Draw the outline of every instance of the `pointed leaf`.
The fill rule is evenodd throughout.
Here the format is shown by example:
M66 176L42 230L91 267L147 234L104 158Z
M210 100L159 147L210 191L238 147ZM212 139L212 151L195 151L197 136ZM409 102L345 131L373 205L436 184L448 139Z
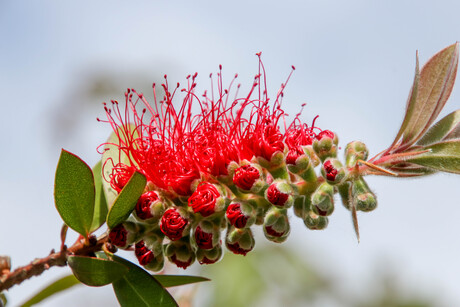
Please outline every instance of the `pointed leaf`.
M435 170L454 173L460 174L460 140L456 139L447 141L433 144L424 148L431 151L426 153L418 155L406 160L409 162L434 169Z
M31 298L21 305L21 307L28 307L39 303L51 296L55 294L68 289L76 285L79 285L80 283L74 275L68 275L61 278L52 283L46 287L36 294Z
M115 200L118 194L111 186L107 180L109 180L112 173L113 167L119 163L130 165L130 160L128 156L124 151L119 149L120 145L125 148L128 146L123 146L127 139L135 139L139 137L139 135L134 125L131 124L118 128L116 132L112 132L107 141L104 147L104 152L102 156L103 182L102 180L106 200L110 208Z
M98 258L78 256L70 256L68 259L68 264L72 270L73 273L78 280L83 283L90 286L103 286L112 283L121 278L128 273L129 269L126 265L118 262Z
M85 237L90 231L92 223L94 211L95 193L95 186L92 172L89 166L78 157L68 151L62 150L56 171L54 195L56 207L63 220L68 226Z
M452 139L456 138L460 138L460 110L458 110L453 112L446 116L430 128L427 132L417 143L417 145L427 145L435 143L444 140Z
M458 63L458 43L455 43L434 55L423 67L420 74L420 78L418 86L416 101L413 111L406 128L404 132L402 144L413 144L419 137L423 135L436 118L444 106L451 93L455 81Z
M91 232L96 230L105 223L108 212L108 207L103 190L101 162L100 160L93 168L93 172L95 185L95 204L94 211L93 220L91 228Z
M115 281L113 284L114 291L119 302L122 307L128 307L132 306L135 307L153 306L166 307L178 306L172 296L161 285L153 276L138 266L124 259L114 255L113 260L121 263L129 267L129 272L119 280Z
M145 188L146 184L146 177L142 174L136 171L132 176L126 185L120 193L116 199L107 216L107 224L110 229L113 228L127 219L136 206L137 201L142 194Z
M183 285L206 281L210 281L210 279L203 277L198 276L178 275L153 275L154 278L164 287L170 287L179 286Z
M397 135L394 140L392 145L389 147L392 148L397 143L405 131L410 122L416 107L417 95L418 89L418 85L420 77L419 64L418 52L416 52L416 63L415 74L413 83L406 105L406 111L404 119L399 131L398 131Z
M436 172L437 171L430 168L429 168L410 163L401 163L391 167L391 171L392 171L398 174L398 176L405 177L409 177L424 176L432 174Z

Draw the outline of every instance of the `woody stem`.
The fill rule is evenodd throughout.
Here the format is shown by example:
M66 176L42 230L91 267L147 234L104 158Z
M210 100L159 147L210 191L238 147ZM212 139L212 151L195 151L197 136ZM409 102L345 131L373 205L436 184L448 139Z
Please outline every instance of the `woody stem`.
M51 251L49 255L43 258L38 258L26 265L15 269L14 271L6 272L0 276L0 292L8 289L34 276L40 275L45 271L54 266L66 266L68 256L73 255L90 255L98 251L101 251L104 244L108 240L108 235L102 235L97 241L92 244L85 244L83 240L79 240L68 249L64 244L60 252Z

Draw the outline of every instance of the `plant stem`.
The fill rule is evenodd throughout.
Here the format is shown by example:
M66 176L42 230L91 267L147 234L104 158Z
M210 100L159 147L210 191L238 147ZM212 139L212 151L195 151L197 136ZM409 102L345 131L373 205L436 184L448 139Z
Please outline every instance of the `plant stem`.
M108 240L108 235L104 235L92 244L85 244L83 240L79 240L68 249L64 244L60 252L55 252L53 248L47 257L41 258L37 258L27 265L15 269L14 271L8 272L0 276L0 292L7 290L15 285L22 283L23 281L35 276L41 275L45 271L54 266L66 266L68 256L73 255L87 255L89 256L98 251L101 251L104 244Z

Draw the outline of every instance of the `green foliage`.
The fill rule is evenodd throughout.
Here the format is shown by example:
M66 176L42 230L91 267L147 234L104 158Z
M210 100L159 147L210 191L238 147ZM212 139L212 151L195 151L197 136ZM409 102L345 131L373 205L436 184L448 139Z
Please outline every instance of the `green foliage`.
M128 267L119 262L97 258L78 256L70 256L68 259L68 264L72 270L73 273L78 280L83 283L90 286L103 286L111 283L121 278L128 273Z
M95 186L92 172L89 166L78 157L68 151L62 150L56 171L54 196L56 208L64 221L68 226L84 236L87 236L91 230L93 222L95 195Z
M417 145L429 145L443 140L447 140L451 139L460 138L460 109L449 114L439 121L429 129L425 135L417 142Z
M164 287L173 287L178 286L195 283L206 281L210 281L210 279L203 277L198 276L180 275L154 275L153 277Z
M418 155L407 160L407 162L411 162L423 166L431 168L436 170L453 173L460 174L460 140L456 139L433 144L425 147L429 152Z
M37 304L41 302L47 298L55 294L68 289L76 285L80 284L79 280L73 275L68 275L55 281L46 287L36 294L31 298L21 305L21 307L28 307Z
M129 272L120 279L112 283L117 298L121 306L126 307L131 307L154 306L163 307L178 306L173 298L153 276L138 266L124 259L114 255L113 260L122 264L129 268Z
M116 226L126 220L134 209L137 201L142 194L145 188L146 184L146 177L142 174L136 171L123 189L118 196L109 211L107 218L107 224L110 229Z

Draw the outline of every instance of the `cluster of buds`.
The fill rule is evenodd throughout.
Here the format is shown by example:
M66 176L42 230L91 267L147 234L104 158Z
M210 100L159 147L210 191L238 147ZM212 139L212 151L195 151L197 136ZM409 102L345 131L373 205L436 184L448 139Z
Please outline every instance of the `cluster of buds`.
M259 90L265 75L258 73L248 96L228 101L230 88L223 90L220 70L218 76L218 93L209 98L205 92L201 100L195 93L197 74L188 77L188 86L182 90L185 98L177 110L173 105L172 100L179 85L171 92L166 78L162 87L165 93L162 100L151 106L142 95L131 89L126 92L125 114L121 111L116 101L112 101L112 109L106 106L107 122L111 124L118 139L116 150L126 157L125 161L106 160L103 168L110 168L109 184L118 193L128 181L135 169L147 177L147 185L130 218L121 224L109 230L110 242L122 249L133 248L140 264L152 271L162 270L165 258L184 270L196 260L201 264L213 264L223 256L223 247L236 254L245 255L255 247L253 228L260 225L267 240L278 243L285 242L290 232L290 208L312 231L327 228L328 218L334 211L334 195L339 191L346 209L368 211L376 208L376 199L359 173L358 162L367 159L367 147L359 142L350 143L345 150L345 166L337 159L338 137L334 132L316 127L314 120L311 126L301 123L298 114L290 125L286 126L285 114L281 107L284 83L273 104L269 104L266 90ZM198 104L201 113L192 115L192 103ZM264 65L259 60L261 72ZM143 105L143 110L139 112L139 105Z

